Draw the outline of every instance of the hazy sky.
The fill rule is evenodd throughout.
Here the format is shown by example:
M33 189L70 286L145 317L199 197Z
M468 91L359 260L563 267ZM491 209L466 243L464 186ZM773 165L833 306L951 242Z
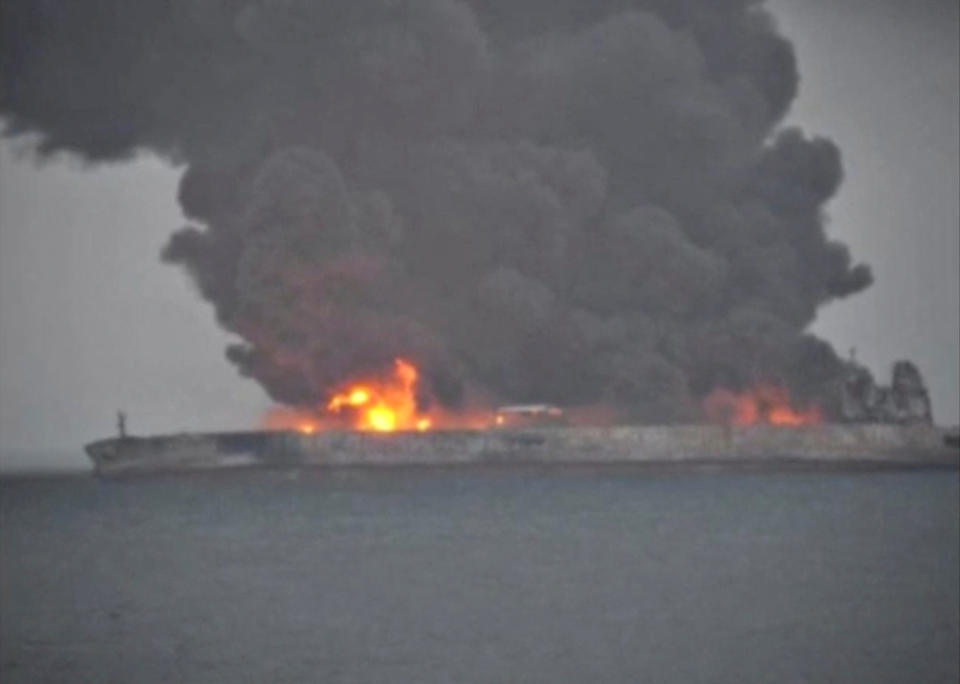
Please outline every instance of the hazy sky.
M181 271L159 263L158 252L172 231L184 223L175 199L179 171L151 158L92 168L64 158L39 165L17 152L24 140L0 142L0 449L5 467L44 462L42 452L68 450L77 465L84 462L78 448L85 441L113 433L116 409L126 409L131 430L142 433L255 426L269 402L257 384L240 378L222 355L228 336L218 329L208 306L196 298ZM789 122L834 139L843 150L846 180L829 208L831 234L849 244L856 259L872 264L877 282L866 292L824 309L813 329L834 344L844 356L851 345L884 383L893 359L915 359L928 380L938 423L959 423L960 288L958 186L958 3L938 1L884 4L873 0L776 0L769 4L796 45L802 82Z

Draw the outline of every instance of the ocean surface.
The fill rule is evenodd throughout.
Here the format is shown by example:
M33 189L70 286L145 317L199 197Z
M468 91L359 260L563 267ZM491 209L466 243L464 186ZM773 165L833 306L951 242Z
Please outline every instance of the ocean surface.
M474 468L305 472L251 471L111 482L85 477L7 480L0 483L0 675L1 682L131 682L520 683L746 682L939 683L960 679L958 473L951 471L817 473Z

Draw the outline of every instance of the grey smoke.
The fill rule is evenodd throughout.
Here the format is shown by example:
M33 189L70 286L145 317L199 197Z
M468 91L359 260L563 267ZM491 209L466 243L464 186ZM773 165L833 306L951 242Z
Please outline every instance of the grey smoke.
M853 264L846 247L826 237L823 208L843 179L839 151L831 141L777 128L796 93L798 78L792 49L758 1L744 0L259 0L86 0L5 0L0 7L0 107L9 134L38 133L40 154L67 151L93 161L122 159L145 149L185 165L179 200L191 224L173 234L162 258L187 270L222 325L245 341L227 350L227 357L279 402L315 406L346 376L388 368L397 355L415 360L429 380L423 399L455 406L469 387L506 400L614 404L634 420L663 421L697 418L701 398L718 386L736 389L758 382L781 383L835 415L844 365L828 344L804 332L821 304L862 291L872 281L869 267Z

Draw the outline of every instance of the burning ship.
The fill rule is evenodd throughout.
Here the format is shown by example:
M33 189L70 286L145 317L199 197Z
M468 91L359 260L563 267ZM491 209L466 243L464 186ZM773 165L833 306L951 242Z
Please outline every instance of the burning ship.
M749 392L714 392L703 401L709 423L650 426L598 424L597 412L569 411L543 403L453 413L420 410L417 403L418 370L411 362L396 359L393 376L386 382L361 381L342 387L320 411L277 410L267 417L266 429L258 431L139 437L125 435L95 442L85 446L99 476L111 476L242 467L445 466L487 464L543 464L751 465L780 466L803 464L824 466L957 467L960 456L949 435L923 418L930 406L897 396L890 405L904 407L913 419L897 422L824 423L818 407L794 408L783 388L761 387ZM871 393L874 402L890 393Z
M242 463L442 463L468 461L637 461L771 459L938 461L942 439L918 406L863 382L864 401L843 407L837 385L852 367L810 330L819 309L869 288L873 274L827 227L828 204L843 183L842 154L836 143L787 123L800 81L793 46L762 2L630 0L492 0L148 3L96 2L4 2L1 14L0 107L7 135L27 135L40 157L65 153L95 164L151 153L183 170L177 194L184 219L162 249L162 261L183 269L230 338L226 358L279 404L298 408L273 417L259 433L106 440L87 447L101 473ZM463 411L468 392L482 392L499 402L521 402L520 411ZM380 392L363 376L395 373L399 382ZM565 416L537 414L529 403L564 406ZM784 387L797 399L797 411L781 404ZM606 405L624 415L603 416Z

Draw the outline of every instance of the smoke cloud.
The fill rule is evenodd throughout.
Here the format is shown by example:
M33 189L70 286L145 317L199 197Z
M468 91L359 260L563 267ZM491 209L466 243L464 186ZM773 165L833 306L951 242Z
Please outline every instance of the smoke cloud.
M9 135L36 134L41 155L67 151L90 161L121 160L146 149L184 166L179 201L191 224L174 233L161 256L187 271L223 326L244 340L226 351L228 359L281 403L317 406L348 376L389 368L397 355L415 361L428 381L422 399L454 406L474 387L505 401L616 404L632 420L669 421L697 418L701 399L717 387L736 389L759 382L784 384L833 415L844 365L828 344L804 332L822 304L861 291L872 282L869 268L853 264L845 246L826 237L823 208L843 178L839 151L831 141L778 126L797 92L794 52L758 0L139 0L5 0L0 7L0 107Z

